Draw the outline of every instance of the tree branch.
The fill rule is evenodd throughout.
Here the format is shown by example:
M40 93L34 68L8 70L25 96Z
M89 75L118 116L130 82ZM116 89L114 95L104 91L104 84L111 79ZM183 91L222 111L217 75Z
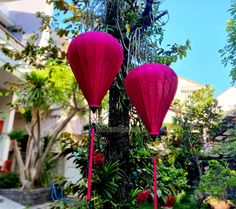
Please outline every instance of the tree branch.
M142 17L145 17L151 15L152 11L153 0L147 0L146 3L145 9L144 10L142 14Z
M135 11L135 6L134 8L133 2L129 1L131 0L126 0L126 1L130 6L133 11Z
M76 98L76 94L74 90L73 95L73 102L76 108L78 107Z
M40 148L40 144L41 132L41 126L40 111L38 110L36 111L37 123L37 137L36 141L37 145L37 149L38 151L36 152L39 152Z
M158 16L154 18L154 22L158 20L164 16L164 15L168 14L168 11L166 10L164 11L158 15Z
M47 157L50 152L52 147L56 140L56 139L61 131L63 130L70 120L74 117L78 110L76 109L72 109L71 112L69 112L67 117L55 128L55 130L52 134L50 138L50 140L41 158L38 159L36 163L35 170L35 174L36 175L32 176L32 185L37 180L40 175L40 171L42 170L43 163L44 161Z
M41 161L44 161L49 153L56 139L59 134L72 118L73 118L77 111L77 109L73 109L68 115L66 119L65 119L56 127L54 132L52 134L50 138L50 140L43 155L41 159Z
M20 151L18 147L17 142L16 140L12 140L13 148L15 153L18 166L19 172L19 174L20 180L22 184L22 188L28 187L28 182L26 180L25 172L24 168L24 164Z
M133 32L138 28L146 29L148 27L152 26L152 24L167 14L168 14L168 11L166 10L160 13L157 17L153 18L152 12L152 8L154 3L153 0L147 0L146 3L146 5L141 17L139 19L137 22L138 23L131 28L131 32Z

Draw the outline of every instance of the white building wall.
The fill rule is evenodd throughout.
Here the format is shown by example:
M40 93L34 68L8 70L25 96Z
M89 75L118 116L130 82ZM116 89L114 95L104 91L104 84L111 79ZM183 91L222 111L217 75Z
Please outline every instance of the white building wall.
M80 169L76 168L75 163L74 165L73 160L75 159L71 158L67 160L66 159L65 166L65 171L64 176L74 183L76 183L82 176L80 172Z
M225 112L227 112L233 109L236 109L236 87L232 87L228 89L221 94L217 97L218 103L218 104L222 109Z
M192 92L200 89L204 87L204 85L198 83L181 77L178 77L178 86L177 91L175 97L175 99L178 99L182 101L188 98L188 97Z
M6 97L0 97L0 110L5 113L4 116L6 116L2 119L4 119L4 123L3 132L1 135L0 142L0 160L4 160L8 159L9 150L10 146L10 141L7 135L7 133L8 133L12 130L14 121L15 111L14 109L13 111L9 105L9 102L10 104L12 100L13 102L15 98L15 96L10 95Z
M11 10L15 11L24 12L34 13L40 11L45 12L45 14L51 14L52 10L50 5L46 4L46 0L22 0L18 1L12 1L8 3L8 9Z
M49 32L45 32L41 33L38 29L40 25L40 19L36 18L35 12L39 11L43 12L48 15L52 14L52 7L47 4L45 0L22 0L18 1L10 0L8 1L0 2L0 22L7 27L11 26L15 26L23 29L27 34L31 34L38 33L40 38L37 44L44 45L50 36ZM0 112L7 113L7 117L4 124L4 133L1 138L0 143L0 161L7 159L10 145L10 141L7 136L7 133L13 129L14 121L17 128L17 125L14 116L16 115L14 110L11 111L9 106L6 106L5 101L6 99L8 104L13 101L13 96L7 97L0 97ZM19 51L23 50L24 41L24 37L19 34L20 33L10 34L7 29L0 25L0 45ZM0 72L0 90L8 89L5 82L12 82L16 83L20 81L19 76L21 76L23 71L28 70L24 65L22 68L18 68L13 74L3 71ZM14 65L19 63L17 63L10 59L1 52L0 53L0 66L8 62Z
M47 31L42 32L39 30L40 24L40 18L37 18L35 15L36 12L42 12L47 15L52 15L53 10L52 6L46 3L46 0L23 0L17 1L11 0L13 1L5 2L0 3L0 22L4 23L7 27L10 24L6 25L7 21L11 22L12 26L19 28L22 28L25 33L26 34L22 36L22 34L18 33L14 33L14 35L17 39L23 43L27 42L26 41L25 39L30 35L37 34L39 35L39 39L36 43L41 46L46 45L48 40L50 37L50 33ZM2 16L2 21L1 18L1 14Z
M38 41L38 45L43 46L47 45L47 42L50 37L50 33L46 31L45 30L42 34L38 29L40 25L40 19L36 17L35 18L35 13L38 12L43 12L47 15L52 15L53 10L52 6L46 3L46 0L37 0L32 2L32 0L20 0L22 1L13 2L9 4L10 16L12 20L15 24L20 26L25 30L26 34L30 34L38 33L40 36L40 40ZM28 17L30 17L30 21L21 21L23 20L27 20ZM16 17L20 17L20 19L18 18Z

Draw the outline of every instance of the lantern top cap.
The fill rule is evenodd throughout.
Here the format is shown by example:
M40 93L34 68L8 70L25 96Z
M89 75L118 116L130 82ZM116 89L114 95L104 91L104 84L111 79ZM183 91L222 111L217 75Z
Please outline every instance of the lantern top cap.
M118 40L110 34L105 32L99 31L97 31L93 30L95 31L90 31L83 33L82 33L78 35L74 38L73 37L72 43L74 42L88 40L86 39L90 40L105 41L110 41L116 44L119 44L121 48L122 48L122 47Z
M143 68L147 69L149 68L151 69L156 68L166 70L170 70L174 72L173 69L166 65L158 63L148 63L141 65L133 69L132 71L134 70L141 69L145 69Z
M177 77L177 76L173 69L166 65L157 63L147 63L134 68L134 69L131 70L125 80L125 83L129 78L127 77L133 77L139 76L146 75L147 72L153 75L159 74L160 71L166 75L168 75L172 76Z

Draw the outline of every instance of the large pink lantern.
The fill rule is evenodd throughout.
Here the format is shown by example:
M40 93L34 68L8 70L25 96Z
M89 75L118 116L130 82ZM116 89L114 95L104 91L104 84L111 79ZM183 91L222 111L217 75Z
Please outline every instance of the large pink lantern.
M123 59L123 52L121 44L111 35L104 32L90 31L79 35L71 41L68 50L68 60L79 86L83 93L91 109L94 110L98 108L107 91L111 85L117 74L121 66Z
M94 112L99 107L101 102L112 83L116 76L121 66L123 59L123 53L121 44L112 36L104 32L91 31L79 35L71 41L68 50L68 60L78 84L84 95L89 105L90 109ZM92 126L91 132L89 158L88 177L88 181L87 200L89 201L91 198L92 170L95 130Z
M136 109L142 120L146 128L151 136L158 136L162 124L166 114L174 98L176 92L178 81L177 76L173 70L166 65L158 64L144 64L130 71L125 79L125 87L128 95L131 101ZM154 209L157 209L157 159L154 155Z

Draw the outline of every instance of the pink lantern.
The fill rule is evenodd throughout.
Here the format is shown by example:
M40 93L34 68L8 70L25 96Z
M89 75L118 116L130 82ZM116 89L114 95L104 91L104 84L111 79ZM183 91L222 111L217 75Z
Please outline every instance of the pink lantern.
M160 64L145 64L135 68L129 72L125 80L125 87L131 101L136 109L142 120L150 135L156 136L159 134L160 128L167 112L175 95L178 81L177 76L173 70L167 66Z
M71 41L68 50L68 60L78 84L84 95L88 103L90 108L95 111L99 107L101 102L116 76L121 66L123 59L123 53L121 44L111 35L104 32L90 31L79 35Z
M128 95L131 101L136 109L142 120L146 128L151 136L158 136L162 123L174 97L176 92L177 88L178 81L177 76L173 70L167 66L160 64L144 64L130 71L125 79L125 87ZM153 160L154 166L154 209L157 209L157 159L155 155Z

